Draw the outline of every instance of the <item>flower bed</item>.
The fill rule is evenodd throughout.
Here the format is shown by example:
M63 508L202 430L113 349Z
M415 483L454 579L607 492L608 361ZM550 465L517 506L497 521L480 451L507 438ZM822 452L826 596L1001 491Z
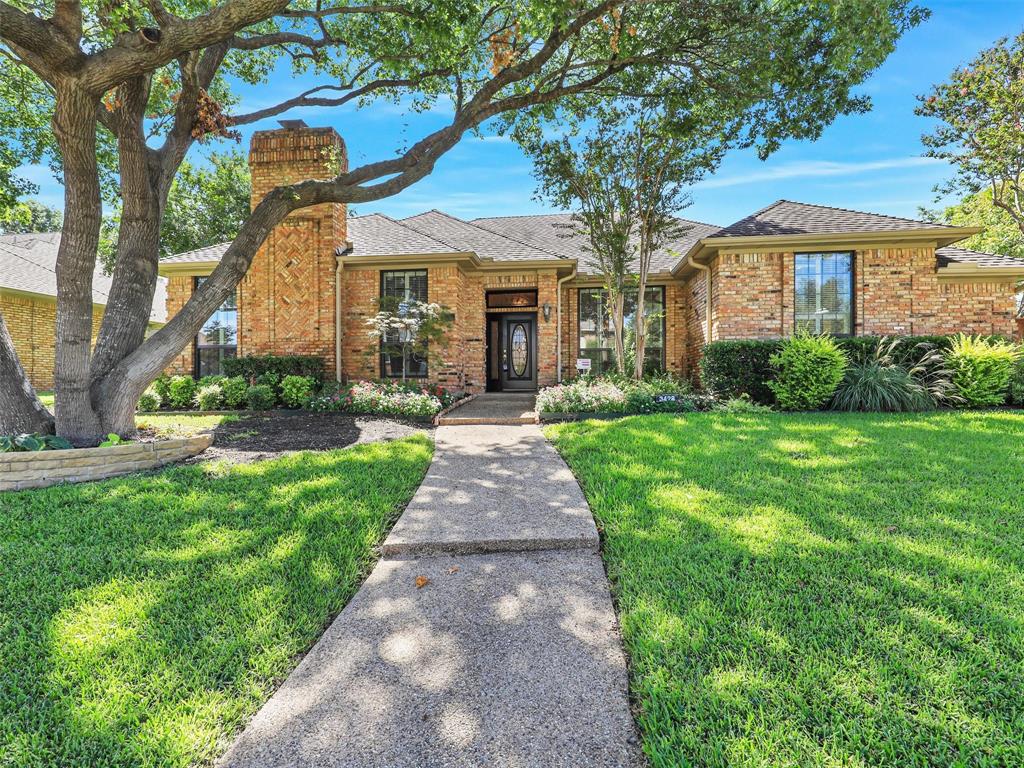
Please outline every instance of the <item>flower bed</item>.
M638 381L618 376L605 376L600 378L584 376L567 383L542 389L539 393L536 402L537 410L543 414L630 414L668 412L689 412L710 409L714 402L713 398L694 391L688 383L666 375L661 375Z
M438 385L429 386L392 381L360 381L337 387L334 391L324 392L310 400L309 409L317 411L341 411L359 414L378 414L417 418L431 418L463 397L465 393L449 391Z

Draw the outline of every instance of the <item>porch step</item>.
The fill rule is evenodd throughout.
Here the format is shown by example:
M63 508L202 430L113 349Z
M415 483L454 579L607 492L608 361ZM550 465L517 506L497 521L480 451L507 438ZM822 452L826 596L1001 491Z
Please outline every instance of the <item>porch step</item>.
M438 426L473 425L511 425L534 424L539 422L536 413L513 417L461 416L447 416L441 417L438 421Z
M460 406L454 408L438 420L439 426L470 425L518 425L538 423L535 401L536 397L533 393L482 393Z

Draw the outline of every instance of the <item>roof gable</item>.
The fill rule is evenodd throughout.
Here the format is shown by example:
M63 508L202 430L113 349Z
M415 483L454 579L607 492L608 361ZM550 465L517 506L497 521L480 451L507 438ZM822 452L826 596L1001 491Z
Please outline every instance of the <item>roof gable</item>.
M774 203L716 232L712 237L748 237L790 235L854 233L862 232L901 231L920 229L933 229L945 225L846 209L781 200Z
M401 223L431 237L459 246L459 250L473 251L479 258L496 261L552 260L565 258L561 254L536 245L478 225L473 222L467 222L435 209L421 214L402 219Z

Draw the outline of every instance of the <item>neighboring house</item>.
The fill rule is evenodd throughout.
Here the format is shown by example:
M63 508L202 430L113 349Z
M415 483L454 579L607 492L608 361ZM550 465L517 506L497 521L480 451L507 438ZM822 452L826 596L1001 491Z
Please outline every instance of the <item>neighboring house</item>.
M57 290L55 268L61 236L60 232L40 233L0 235L0 310L7 325L20 360L33 386L38 390L53 389ZM111 284L111 278L103 273L101 265L97 264L93 279L93 336L97 334ZM166 319L165 300L166 280L162 278L158 280L150 327L162 325Z

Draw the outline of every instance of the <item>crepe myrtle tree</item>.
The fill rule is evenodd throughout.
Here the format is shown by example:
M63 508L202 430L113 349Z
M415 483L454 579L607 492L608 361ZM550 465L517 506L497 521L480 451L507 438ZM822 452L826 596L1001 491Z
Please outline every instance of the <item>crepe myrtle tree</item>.
M687 188L716 166L729 145L737 140L738 122L719 112L711 112L705 119L676 121L664 113L658 101L646 101L625 109L615 106L598 112L597 120L576 121L589 127L581 138L566 137L527 144L535 160L539 195L572 212L571 234L583 238L585 251L603 278L611 309L616 364L619 372L643 378L648 321L644 299L653 255L690 229L676 215L691 202ZM627 344L624 313L626 292L634 290L637 296L633 325ZM625 371L631 356L633 371Z
M379 311L371 318L366 321L370 337L378 341L380 353L389 355L397 353L402 357L402 382L406 381L409 362L413 356L440 361L445 339L454 324L454 314L446 307L439 304L412 300L402 301L393 297L382 297L379 301ZM367 349L367 354L374 355L377 350Z
M41 148L52 153L65 186L65 224L56 266L57 292L55 430L79 444L93 443L106 432L133 433L135 401L234 290L269 232L293 210L324 203L362 203L391 196L426 176L465 133L495 119L501 131L518 122L553 116L561 99L588 94L606 98L659 97L670 111L710 101L746 109L766 151L788 136L813 136L837 114L867 108L850 90L889 55L900 35L924 16L907 0L875 0L844 4L841 11L829 0L795 3L754 0L405 0L384 3L332 0L0 0L0 76L17 77L48 105L52 140ZM157 279L162 213L176 171L195 142L231 137L236 127L305 107L360 106L379 98L401 101L416 109L450 101L450 121L404 146L396 155L323 178L278 186L259 199L215 270L165 326L147 338L146 329ZM112 181L122 206L110 294L94 346L91 339L92 301L90 288L101 224L107 149L117 157ZM54 428L27 382L5 326L0 323L0 405L4 431ZM289 62L303 87L274 105L246 112L233 95L239 83L262 84L280 62Z
M992 47L983 51L968 65L955 69L948 82L936 85L931 93L920 97L916 114L937 119L938 123L932 133L922 136L926 155L948 161L956 172L951 180L935 188L940 196L953 193L965 198L987 189L992 205L1008 214L1024 233L1024 32L1011 39L1003 38Z

